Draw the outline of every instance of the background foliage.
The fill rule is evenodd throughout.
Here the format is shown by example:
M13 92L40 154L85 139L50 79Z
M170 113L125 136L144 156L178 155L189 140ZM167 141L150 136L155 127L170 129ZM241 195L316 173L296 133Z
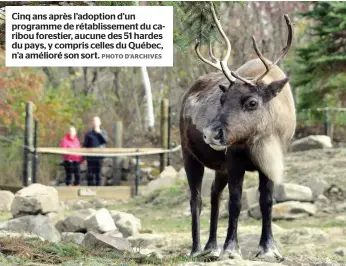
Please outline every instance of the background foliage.
M95 115L100 115L105 129L109 132L112 147L112 132L115 121L122 120L124 124L124 147L144 146L159 146L160 101L164 98L169 98L172 109L173 141L179 144L178 123L180 103L183 93L199 76L215 70L200 61L194 51L195 39L202 39L202 53L207 55L208 42L213 41L215 54L219 56L224 48L222 41L214 26L208 2L163 2L157 1L137 2L87 1L81 2L67 1L63 2L47 1L26 2L16 1L0 2L0 42L4 46L6 5L170 5L174 7L174 68L148 68L152 88L156 123L154 132L148 132L145 127L145 95L139 68L92 67L36 68L5 68L3 50L0 55L0 136L0 169L4 169L7 180L18 180L21 174L24 113L25 104L29 99L35 103L35 114L40 123L39 140L41 146L57 146L65 132L68 125L72 123L77 125L81 139L90 126L90 119ZM287 13L295 24L294 45L281 66L291 77L294 96L297 104L298 120L297 136L323 133L324 112L316 112L315 107L345 107L345 92L346 2L215 2L216 9L226 33L232 44L232 55L229 62L230 69L235 69L248 60L256 57L250 37L255 36L264 55L270 59L274 59L285 45L287 38L287 30L283 15ZM47 180L53 178L60 157L50 157L46 156L39 167ZM345 118L339 113L330 114L334 127L334 140L344 140Z

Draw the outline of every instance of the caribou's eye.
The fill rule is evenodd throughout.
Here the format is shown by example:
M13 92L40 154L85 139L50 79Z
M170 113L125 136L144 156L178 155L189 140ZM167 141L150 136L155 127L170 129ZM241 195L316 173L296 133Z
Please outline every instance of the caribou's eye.
M254 110L258 107L258 103L257 99L253 98L250 98L246 100L244 104L245 109L248 110Z

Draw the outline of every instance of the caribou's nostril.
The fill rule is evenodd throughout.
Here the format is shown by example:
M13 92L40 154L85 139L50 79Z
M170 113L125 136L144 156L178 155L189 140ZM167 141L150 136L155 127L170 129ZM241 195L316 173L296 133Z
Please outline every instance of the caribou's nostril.
M203 138L206 139L207 138L206 135L203 135Z
M222 138L223 134L223 130L220 128L217 133L214 137L215 140L220 140Z

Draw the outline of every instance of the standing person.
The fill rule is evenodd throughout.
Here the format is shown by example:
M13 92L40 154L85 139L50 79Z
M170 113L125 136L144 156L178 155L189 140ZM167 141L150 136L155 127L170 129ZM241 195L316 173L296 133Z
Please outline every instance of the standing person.
M74 175L74 185L79 187L80 183L80 164L82 160L82 156L78 155L64 155L64 161L63 163L65 170L66 175L65 182L67 186L71 186L72 176L73 173ZM64 148L79 148L81 147L80 142L76 135L77 135L77 132L75 127L70 125L68 134L65 135L61 142L61 147Z
M108 141L108 137L106 132L100 128L101 124L101 119L97 116L93 118L92 126L92 130L85 135L84 146L86 148L103 148ZM86 157L87 162L88 174L88 186L95 186L93 185L100 186L101 184L101 178L100 176L103 159L103 157L99 157L91 156L93 157L88 156L90 157Z

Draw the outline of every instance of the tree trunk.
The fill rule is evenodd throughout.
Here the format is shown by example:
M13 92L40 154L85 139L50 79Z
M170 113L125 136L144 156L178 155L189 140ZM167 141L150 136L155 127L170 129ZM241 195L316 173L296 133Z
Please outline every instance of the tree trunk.
M150 80L147 69L147 67L143 66L141 68L141 72L143 84L145 89L146 109L146 128L149 128L147 129L152 130L154 127L154 123L155 123L154 119L154 115L153 104L151 87Z

